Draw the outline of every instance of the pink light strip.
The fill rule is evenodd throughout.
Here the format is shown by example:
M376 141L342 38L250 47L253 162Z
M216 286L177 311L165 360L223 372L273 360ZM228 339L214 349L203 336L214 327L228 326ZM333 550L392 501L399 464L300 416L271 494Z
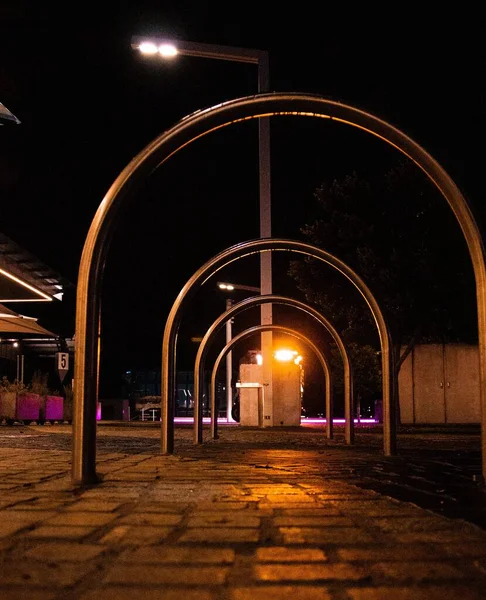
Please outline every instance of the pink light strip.
M301 424L311 423L314 424L323 424L323 426L327 422L325 418L304 418L301 420ZM375 419L364 418L359 420L354 418L354 424L377 424L380 422ZM175 417L174 420L175 423L193 423L194 421L193 417ZM218 424L239 425L239 423L235 422L228 422L226 418L218 418ZM333 419L333 424L344 424L346 419L341 419ZM211 419L208 417L203 417L203 423L207 424L211 423Z

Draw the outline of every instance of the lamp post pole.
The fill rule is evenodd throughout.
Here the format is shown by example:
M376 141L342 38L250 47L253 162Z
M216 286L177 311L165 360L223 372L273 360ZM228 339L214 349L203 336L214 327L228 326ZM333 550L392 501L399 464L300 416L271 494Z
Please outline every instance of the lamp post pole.
M227 417L227 422L229 423L233 421L232 414L232 404L233 400L232 387L232 354L231 351L227 353L226 360L226 388L227 410L226 409ZM231 318L226 321L226 344L230 343L232 339L232 320ZM226 298L226 310L229 310L232 306L234 302L232 298ZM219 415L214 415L213 418L217 419Z
M232 353L230 350L226 356L226 387L227 409L227 423L234 422L232 415L232 405L233 401L232 384ZM239 284L219 282L217 284L218 288L224 291L232 291L236 289L260 293L261 289L257 287ZM226 321L226 344L230 343L232 339L232 317ZM234 303L233 299L227 297L226 304L226 310L230 309ZM217 420L217 415L215 417Z
M132 49L138 50L145 54L172 57L178 54L195 57L208 58L254 64L258 66L258 93L264 93L269 92L269 65L268 52L259 50L175 40L170 40L166 38L146 36L133 36L131 42ZM269 117L260 117L259 122L259 184L260 206L259 222L260 228L260 238L270 238L272 234L271 229L271 174L270 151L270 126ZM264 413L271 418L263 420L265 426L273 426L272 359L272 330L261 332L261 350L263 361L263 383L265 387L265 400ZM272 252L260 252L260 294L272 294ZM272 325L272 303L266 303L261 305L260 313L261 325Z

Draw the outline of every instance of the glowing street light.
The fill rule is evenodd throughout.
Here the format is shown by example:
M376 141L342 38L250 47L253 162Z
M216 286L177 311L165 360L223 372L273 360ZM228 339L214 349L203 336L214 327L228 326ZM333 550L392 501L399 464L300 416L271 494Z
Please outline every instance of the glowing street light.
M157 55L163 58L173 58L178 55L206 58L253 64L258 66L258 93L264 93L269 92L269 69L268 52L260 50L175 40L149 36L133 36L131 42L131 48L149 56ZM271 196L270 173L270 125L268 117L258 118L259 128L259 152L260 238L271 238ZM266 397L272 406L272 372L270 359L272 350L272 331L261 332L261 341L262 355L270 358L264 362L264 378L266 386ZM272 294L272 252L260 252L260 294ZM272 325L272 303L265 303L260 306L261 325Z
M292 361L296 359L298 355L298 352L294 350L284 349L279 349L281 350L277 350L274 354L275 359L281 362L288 362Z

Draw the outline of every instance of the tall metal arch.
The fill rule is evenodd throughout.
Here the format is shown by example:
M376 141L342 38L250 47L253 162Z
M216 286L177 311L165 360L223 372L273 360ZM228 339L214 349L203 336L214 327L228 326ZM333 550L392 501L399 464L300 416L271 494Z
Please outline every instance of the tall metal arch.
M352 388L352 370L349 355L340 335L328 320L318 311L305 303L295 299L277 295L263 295L247 298L234 305L217 318L209 328L201 341L196 355L194 371L194 444L202 444L202 417L201 404L204 363L209 345L219 331L224 325L227 320L250 308L268 303L292 306L310 315L328 330L339 349L344 364L345 410L345 436L347 444L352 444L354 439L353 399ZM168 418L164 423L170 423ZM164 406L162 401L162 410Z
M148 144L125 168L116 179L101 202L89 229L82 252L77 283L76 314L76 349L73 424L72 479L74 484L96 482L96 400L99 350L97 340L100 319L99 310L102 278L109 240L124 204L129 201L135 188L150 172L188 144L213 131L233 123L264 116L285 115L322 118L356 127L388 143L416 163L439 190L451 208L464 235L472 261L476 284L479 340L482 447L482 463L483 477L486 473L486 260L481 234L468 202L447 172L424 148L403 132L386 121L353 106L310 94L280 92L235 99L189 115ZM169 386L173 386L174 372L164 374L170 378Z
M252 327L234 336L225 346L217 357L212 370L210 389L211 421L211 436L214 440L217 436L216 393L216 380L217 372L221 362L237 343L259 332L270 330L285 333L302 341L316 354L324 373L325 379L326 417L326 436L329 440L333 438L333 387L332 376L329 363L324 353L314 344L310 338L292 328L272 324Z

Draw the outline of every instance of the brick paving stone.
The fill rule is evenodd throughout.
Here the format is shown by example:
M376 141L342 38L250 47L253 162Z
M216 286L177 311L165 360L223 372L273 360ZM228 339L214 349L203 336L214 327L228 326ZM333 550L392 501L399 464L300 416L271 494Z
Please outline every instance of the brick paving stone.
M110 502L136 500L142 495L143 491L137 488L131 489L121 489L119 490L111 488L108 490L101 489L93 489L83 492L82 497L83 500L97 500L101 499Z
M238 527L258 528L260 525L260 518L252 515L239 513L232 514L224 513L220 514L216 513L207 514L199 514L188 519L186 525L189 528L200 528L220 526L229 527Z
M332 580L347 581L363 581L371 579L368 571L362 568L349 564L342 563L334 564L324 564L312 562L313 563L285 564L259 564L255 566L255 575L256 579L263 581L283 582L288 581L328 581Z
M422 515L417 517L401 516L396 516L383 518L379 517L375 517L370 520L366 514L363 520L363 524L371 524L372 526L385 532L401 532L405 531L410 533L413 532L436 531L442 529L450 529L455 527L455 524L451 524L450 520L443 517L428 515Z
M83 539L95 531L96 527L78 526L46 526L42 525L32 530L25 534L27 537L34 538L48 538L71 539Z
M326 562L328 559L323 550L319 548L291 548L276 546L272 547L264 547L256 549L256 559L261 562L276 562L280 563L289 562L300 562L304 563L319 562Z
M36 510L19 510L15 508L10 509L5 509L4 511L0 511L0 521L4 521L14 523L23 523L29 525L34 524L53 517L56 515L56 511Z
M284 543L291 544L300 544L304 543L319 544L351 545L372 543L375 539L372 535L361 529L356 527L326 527L322 528L302 527L280 527L279 530L283 537Z
M115 526L111 531L104 534L99 543L108 544L118 543L123 546L134 546L138 545L159 543L167 539L174 529L173 527L130 525L122 526Z
M263 511L257 508L255 503L252 502L245 497L242 501L234 501L233 499L229 499L226 501L219 499L213 502L198 502L197 507L195 507L195 514L200 513L204 513L209 511L218 513L222 511L243 511L247 509L253 509L254 515L262 516L272 514L273 509Z
M203 546L162 546L149 546L137 549L127 554L121 555L118 560L121 562L137 563L176 564L231 564L235 562L235 553L233 549L229 548L214 548Z
M110 586L106 585L98 589L86 593L79 597L79 600L180 600L215 600L220 596L216 592L200 589L181 588L168 590L166 586L159 588L144 586L143 588L132 586Z
M333 597L329 591L321 587L311 586L282 586L248 587L241 587L231 590L229 596L230 600L283 600L290 598L293 600L333 600Z
M118 583L152 585L168 584L171 585L178 584L187 586L192 585L202 586L207 585L223 585L228 576L229 568L224 566L203 566L199 565L196 567L178 566L144 565L142 569L140 565L120 564L115 564L104 578L104 583Z
M473 567L478 570L481 575L486 575L486 557L480 557L482 558L475 559L472 564Z
M19 559L23 560L25 558L32 558L43 562L59 561L80 562L94 559L105 551L103 546L85 543L57 543L41 543L30 549L25 552L24 556Z
M180 502L159 502L152 494L148 494L141 498L137 504L131 506L132 511L134 514L139 512L154 513L182 513L186 508L190 506L190 503Z
M70 452L5 447L0 456L0 480L15 490L0 490L0 565L9 565L10 580L0 579L0 594L8 592L7 600L128 600L279 600L289 598L296 600L477 600L486 588L486 531L457 519L451 519L353 484L360 477L355 470L378 457L350 447L297 448L284 446L298 433L227 430L222 436L235 441L234 446L211 442L204 447L192 445L192 432L185 429L175 455L124 452L122 439L157 437L161 430L126 427L117 442L117 452L101 448L97 455L97 470L105 479L97 485L74 488L70 482ZM103 439L110 440L109 429L101 427ZM47 583L50 572L54 573L54 584ZM251 445L239 442L242 434Z
M104 544L112 545L117 544L123 541L128 535L131 529L132 528L128 525L124 526L115 526L108 532L100 538L99 543Z
M5 551L11 548L13 544L13 540L12 539L4 538L0 538L0 553Z
M307 509L311 506L320 507L313 500L310 502L286 502L270 503L263 501L258 503L258 507L263 510L267 509L278 509L282 508L299 510L300 509Z
M93 565L89 563L64 563L50 562L47 564L36 561L31 561L27 563L24 561L10 561L6 560L2 564L1 586L4 587L8 585L23 585L29 588L35 586L44 586L50 588L55 587L59 588L67 586L71 586L82 579L88 573L94 569Z
M375 563L367 567L372 575L374 581L383 582L383 580L390 580L399 581L403 583L422 582L437 580L452 580L463 579L469 576L468 572L463 571L450 561L427 561L417 562L391 561L379 563Z
M73 512L62 512L51 518L45 520L44 524L49 527L60 525L61 526L99 526L106 525L118 517L112 513L95 512L91 511L87 512L81 511L76 512L72 511Z
M207 527L203 529L187 529L179 538L179 542L204 542L209 544L214 543L257 543L260 538L260 530L257 528L243 528Z
M0 521L0 539L4 538L23 530L29 526L22 522L10 522Z
M87 500L81 499L83 500L74 501L67 506L64 507L64 510L69 511L82 511L105 512L112 512L123 506L123 502L111 502L103 501Z
M434 542L437 543L451 543L464 541L464 539L475 540L479 543L486 543L486 532L475 531L469 532L457 528L457 526L450 529L416 532L409 532L397 534L388 534L392 536L396 543ZM451 527L455 524L451 523Z
M394 516L411 516L423 514L425 513L413 505L399 504L390 500L379 500L363 501L358 498L354 501L334 501L330 504L333 506L338 506L344 512L356 512L365 514L370 517Z
M31 511L40 510L55 511L67 508L66 500L50 500L46 498L38 498L28 501L24 501L16 503L11 507L16 510L33 510Z
M479 591L471 587L462 586L450 586L450 584L445 584L442 586L434 586L386 587L350 589L345 590L351 600L454 600L484 600L484 591Z
M317 506L314 508L302 508L298 509L288 508L284 506L274 510L278 511L278 515L289 518L294 517L319 517L338 516L342 516L342 512L339 508L335 507L321 506Z
M281 493L277 495L267 494L265 499L266 503L274 504L283 504L291 506L294 505L311 504L315 504L316 502L315 498L311 496L307 496L302 494L290 494L282 495Z
M486 557L486 543L471 542L466 539L466 540L462 542L441 544L434 547L434 552L436 552L439 547L447 556L456 557L460 556L465 557Z
M40 590L29 590L27 597L26 592L24 587L17 588L11 587L5 588L0 588L0 600L28 600L50 600L54 600L57 594L51 591L47 590L44 591Z
M278 527L353 527L355 524L353 520L347 517L335 516L282 516L273 518L273 524Z
M424 544L417 543L397 546L380 544L379 546L369 546L342 548L338 548L336 552L338 559L349 562L360 561L378 562L389 561L414 561L435 560L450 557L445 546L440 545Z
M118 519L117 524L127 524L141 526L147 525L164 526L174 526L179 524L182 519L182 515L171 513L165 513L159 512L155 513L139 512L130 514Z

